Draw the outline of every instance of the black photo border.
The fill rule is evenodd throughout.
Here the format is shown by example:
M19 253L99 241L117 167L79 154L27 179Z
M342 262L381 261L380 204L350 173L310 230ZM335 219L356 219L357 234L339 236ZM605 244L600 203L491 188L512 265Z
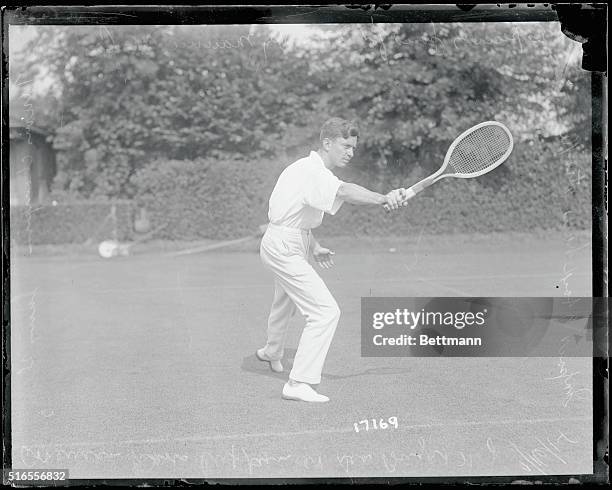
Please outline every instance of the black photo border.
M560 22L562 31L569 37L583 44L583 68L591 72L592 126L592 297L609 298L607 254L608 250L607 117L607 3L562 3L438 4L434 5L420 4L270 5L228 5L221 6L163 6L139 5L121 6L100 4L88 6L2 6L2 180L1 185L2 207L2 257L3 297L2 340L3 410L2 417L3 469L11 469L11 427L10 286L9 159L8 66L8 25L39 25L214 24L364 23L501 22ZM492 484L523 483L528 484L609 483L608 436L609 421L608 404L608 329L610 300L601 303L605 311L593 315L596 320L594 326L593 387L593 475L473 477L332 478L292 479L119 479L69 480L66 484L70 486L124 485L133 486L188 486L196 484L343 484Z

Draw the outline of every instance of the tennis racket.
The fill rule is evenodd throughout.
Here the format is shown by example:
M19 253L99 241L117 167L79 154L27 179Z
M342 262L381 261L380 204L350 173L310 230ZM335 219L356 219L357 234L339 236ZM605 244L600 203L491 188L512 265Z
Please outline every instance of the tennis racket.
M439 170L406 190L406 200L410 199L423 190L438 181L446 177L469 178L478 177L491 171L503 163L511 154L513 147L513 139L511 133L505 125L495 121L486 121L472 127L456 138L450 146L445 156L443 164ZM389 210L388 205L384 204L385 209Z

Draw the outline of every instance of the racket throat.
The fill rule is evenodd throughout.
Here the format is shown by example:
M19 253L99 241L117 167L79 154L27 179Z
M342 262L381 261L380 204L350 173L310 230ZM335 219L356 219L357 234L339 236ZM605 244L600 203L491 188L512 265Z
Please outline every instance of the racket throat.
M424 179L423 181L419 182L408 189L408 192L413 192L411 193L417 194L434 183L436 179L432 178L427 178L429 179Z

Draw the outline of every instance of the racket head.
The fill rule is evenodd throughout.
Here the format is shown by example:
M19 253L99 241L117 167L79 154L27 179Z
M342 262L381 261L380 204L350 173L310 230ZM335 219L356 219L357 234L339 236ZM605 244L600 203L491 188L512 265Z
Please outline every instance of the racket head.
M442 168L444 177L473 178L489 172L504 162L509 156L513 149L513 139L508 127L496 121L485 121L466 130L453 141L446 154Z

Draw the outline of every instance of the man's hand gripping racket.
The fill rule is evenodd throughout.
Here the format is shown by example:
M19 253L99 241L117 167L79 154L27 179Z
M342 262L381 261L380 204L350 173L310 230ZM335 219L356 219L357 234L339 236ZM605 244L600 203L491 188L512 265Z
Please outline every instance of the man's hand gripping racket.
M447 152L442 166L438 171L409 188L405 190L405 200L407 201L429 186L445 177L471 178L480 176L491 171L504 162L509 156L513 148L513 139L511 133L505 125L495 121L487 121L472 127L464 132L452 143ZM389 207L385 203L384 208L389 212Z

